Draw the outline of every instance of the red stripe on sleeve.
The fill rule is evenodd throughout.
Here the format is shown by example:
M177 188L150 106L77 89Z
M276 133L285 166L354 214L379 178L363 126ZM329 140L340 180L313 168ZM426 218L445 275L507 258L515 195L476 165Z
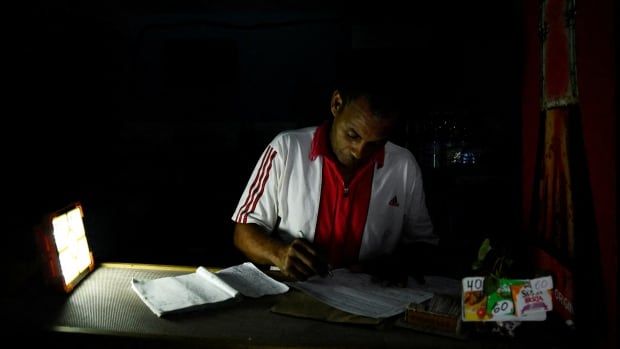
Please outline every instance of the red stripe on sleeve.
M251 198L254 194L256 190L256 185L260 182L260 178L263 174L263 171L267 163L267 161L270 157L270 155L273 149L270 145L263 154L263 156L261 160L261 164L257 173L248 192L248 194L244 203L240 208L238 214L236 218L236 222L241 222L243 216L247 211L247 206L251 203Z
M273 160L276 156L277 152L274 150L270 156L269 163L267 168L265 172L266 175L264 177L261 183L260 188L253 202L250 210L248 214L254 211L254 210L264 191L266 183L269 177L269 173L272 166ZM248 222L247 221L247 213L244 218L244 223Z

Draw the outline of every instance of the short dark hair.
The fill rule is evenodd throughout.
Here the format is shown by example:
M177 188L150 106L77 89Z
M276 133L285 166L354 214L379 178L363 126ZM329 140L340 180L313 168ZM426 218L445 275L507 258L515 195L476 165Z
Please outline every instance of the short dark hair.
M345 105L360 97L366 98L374 115L380 118L390 118L399 116L401 112L400 104L402 99L399 96L400 92L397 88L398 83L395 78L397 73L385 58L378 59L379 53L365 50L355 50L348 54L340 65L339 79L336 84L336 88L339 92Z

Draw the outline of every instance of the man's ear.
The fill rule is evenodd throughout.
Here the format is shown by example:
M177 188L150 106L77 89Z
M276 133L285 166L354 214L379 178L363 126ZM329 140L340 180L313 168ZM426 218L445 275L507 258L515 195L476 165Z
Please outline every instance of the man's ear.
M343 101L341 96L338 90L335 90L332 95L331 102L331 106L330 104L332 114L335 118L338 114L340 114L341 110L343 107Z

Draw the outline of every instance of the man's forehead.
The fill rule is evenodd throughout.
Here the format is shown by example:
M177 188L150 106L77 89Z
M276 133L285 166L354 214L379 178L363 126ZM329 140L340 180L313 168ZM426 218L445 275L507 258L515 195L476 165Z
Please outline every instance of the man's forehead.
M377 117L368 111L354 109L348 121L348 126L354 130L359 136L368 140L369 141L376 141L386 139L391 131L395 121L391 118L381 118Z
M360 113L366 115L371 116L378 119L384 119L394 121L398 118L398 113L394 111L388 112L383 112L379 115L376 109L374 109L367 97L363 96L359 96L354 99L350 100L348 103L349 108L356 113Z

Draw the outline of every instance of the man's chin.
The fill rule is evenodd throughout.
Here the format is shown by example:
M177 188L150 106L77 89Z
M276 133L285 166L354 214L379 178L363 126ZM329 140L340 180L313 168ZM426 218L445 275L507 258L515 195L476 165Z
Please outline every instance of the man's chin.
M352 172L356 171L358 167L359 167L357 163L352 163L354 164L348 163L347 164L343 164L343 168L348 171L351 172Z
M337 158L340 168L348 170L354 169L355 167L355 163L356 162L348 160L344 162L342 158L339 157Z

